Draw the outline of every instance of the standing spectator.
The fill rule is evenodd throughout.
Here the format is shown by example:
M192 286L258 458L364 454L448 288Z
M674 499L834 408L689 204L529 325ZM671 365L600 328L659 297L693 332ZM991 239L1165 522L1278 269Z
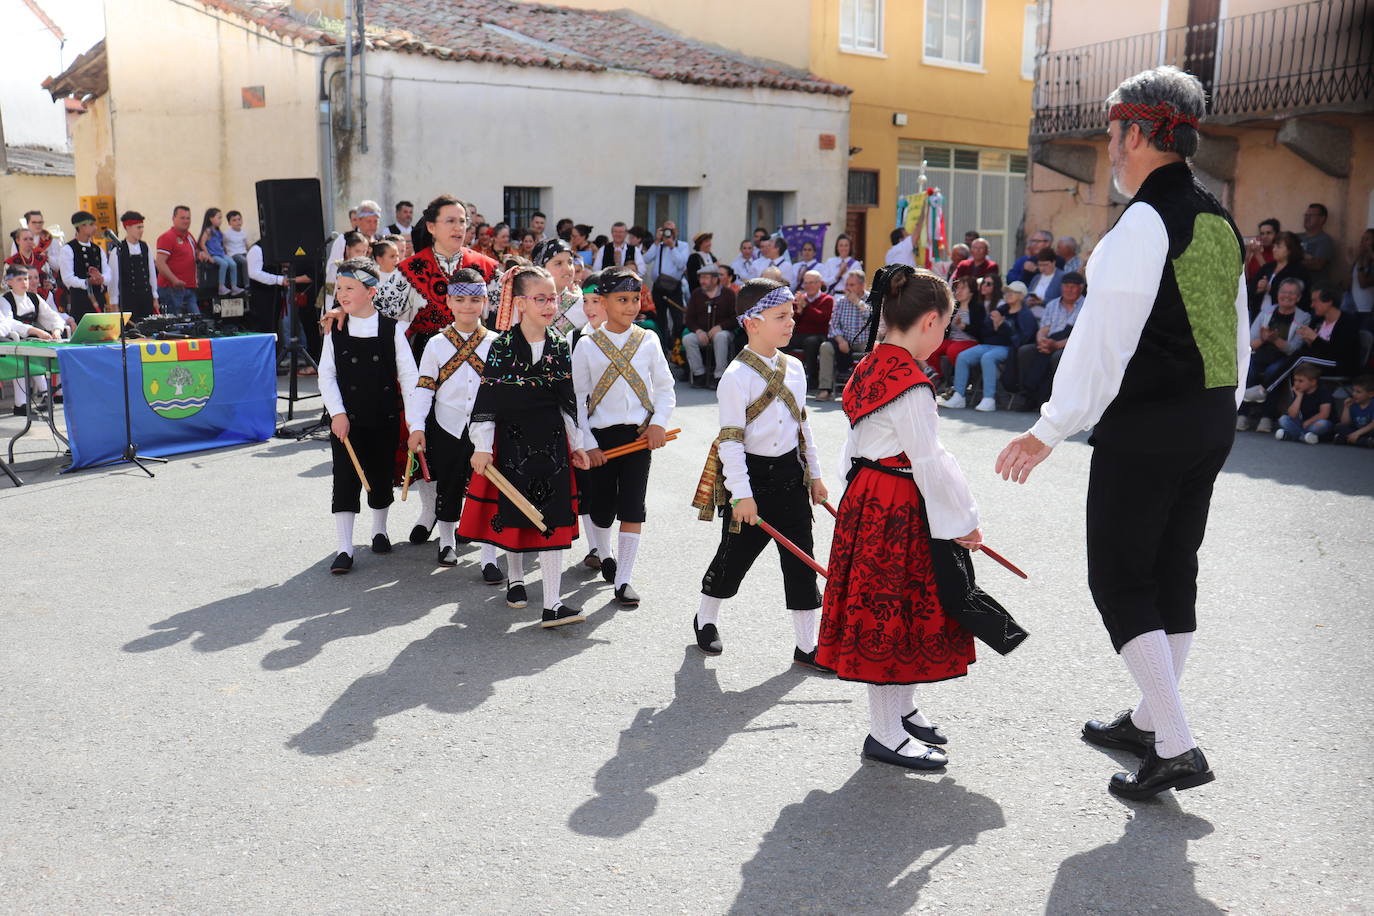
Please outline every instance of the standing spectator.
M756 251L761 251L763 240L767 238L771 235L770 231L762 226L757 226L753 231L753 246Z
M755 278L758 274L755 267L755 263L758 259L752 239L744 239L739 246L739 256L732 262L731 267L736 279L741 284Z
M846 285L849 272L853 270L864 271L863 263L854 255L852 238L846 233L842 233L836 239L834 245L834 255L825 261L821 269L826 288L833 295L841 293Z
M248 247L246 234L243 230L243 218L240 211L232 210L225 213L225 224L221 228L225 252L234 261L236 269L234 286L239 294L244 292L248 286L247 263L247 253Z
M716 385L730 362L734 329L736 325L736 300L734 292L724 285L724 277L719 264L699 264L698 269L698 285L690 297L685 318L686 329L683 339L692 387L699 388L705 387L707 383L703 351L709 348L713 355L712 389Z
M1064 272L1057 267L1057 256L1053 250L1047 246L1039 251L1036 256L1037 271L1027 284L1028 290L1026 304L1038 318L1042 316L1046 303L1060 297Z
M1067 272L1071 271L1082 272L1084 265L1078 254L1079 245L1076 238L1066 236L1059 239L1056 245L1056 253L1062 262L1060 266Z
M1018 350L1018 369L1021 392L1028 407L1036 408L1047 399L1054 376L1074 325L1087 303L1083 300L1086 284L1084 276L1076 271L1063 274L1060 296L1046 305L1034 342L1022 345Z
M408 239L413 231L413 224L414 208L413 203L407 200L401 200L395 206L395 222L388 226L387 230L390 235L400 236Z
M1044 230L1039 230L1031 234L1027 240L1023 255L1016 260L1007 276L1008 282L1019 280L1028 286L1039 272L1038 263L1038 254L1044 249L1050 246L1052 235ZM1056 256L1057 266L1062 269L1063 265Z
M954 366L962 352L976 345L986 314L983 306L977 297L976 280L969 274L953 281L952 288L955 304L945 336L938 347L927 357L927 362L938 377L946 377L942 359ZM949 406L949 400L937 400L937 405ZM957 406L963 407L963 398L960 396Z
M95 217L87 211L77 211L72 215L71 222L76 236L59 251L59 262L62 281L67 291L67 312L77 320L89 312L105 312L106 296L106 279L110 272L104 251L92 241L96 231Z
M585 224L575 224L570 228L568 240L571 244L575 259L579 260L584 264L590 267L595 257L596 251L591 239L593 226Z
M821 268L821 262L814 242L807 240L802 244L798 260L794 262L793 266L796 279L795 288L799 289L806 273L814 270L821 273L823 285L828 286L825 282L825 275Z
M1275 438L1280 441L1302 441L1313 446L1332 433L1334 425L1331 419L1332 397L1320 384L1321 371L1315 364L1304 363L1297 366L1293 371L1291 381L1292 401L1283 415L1279 417Z
M1318 203L1310 203L1304 213L1303 220L1304 232L1301 238L1302 252L1302 264L1309 274L1312 283L1322 285L1330 282L1330 275L1338 249L1334 239L1324 231L1328 216L1328 211L1325 205Z
M1301 238L1294 232L1280 232L1273 246L1273 260L1261 268L1256 278L1254 288L1256 298L1251 301L1251 315L1258 314L1273 308L1275 301L1275 290L1286 280L1298 280L1301 293L1297 307L1306 310L1309 304L1309 293L1310 275L1303 262Z
M217 267L218 279L217 295L224 296L241 292L235 276L232 288L228 283L235 266L233 260L226 254L221 226L223 221L223 215L221 209L212 207L207 210L204 216L198 244L198 256L200 260L214 263Z
M690 253L690 247L678 237L676 225L671 221L665 221L658 231L655 242L646 253L644 260L652 273L652 296L656 309L656 318L664 344L664 352L671 355L674 341L680 336L683 324L682 283Z
M172 214L172 227L158 237L156 245L156 263L158 274L158 297L163 313L168 315L187 314L200 315L195 292L197 284L196 269L196 241L189 231L191 212L189 206L177 205Z
M155 255L150 246L142 241L145 225L144 216L136 211L127 211L120 217L126 237L111 246L109 288L111 305L118 311L129 312L135 320L155 314L158 310L158 279Z
M796 286L796 280L795 267L786 255L786 241L780 236L773 236L764 239L761 248L762 256L754 263L760 277L764 270L771 268L777 270L781 276L781 280L791 288Z
M52 255L51 246L53 239L52 234L45 228L45 218L42 212L38 210L30 210L23 213L23 219L28 230L33 233L35 251L51 261ZM18 241L16 236L11 232L12 244L10 254L12 255L18 252Z
M1368 228L1362 235L1355 261L1352 267L1350 294L1354 308L1358 315L1361 330L1374 330L1374 228Z
M741 284L732 266L720 262L717 266L719 270L723 287L728 289L737 294Z
M819 371L819 352L822 344L827 340L834 307L834 298L825 292L822 277L819 270L804 271L800 288L794 300L795 323L791 346L801 346L803 353L803 362L808 379L812 381L812 387L818 387Z
M510 225L502 221L494 226L492 232L492 257L499 262L505 258L510 252L512 247L512 231Z
M912 267L916 266L914 257L913 238L908 235L903 228L898 227L892 230L890 234L891 247L886 252L884 258L884 264L904 264Z
M1346 401L1342 413L1341 421L1336 428L1335 442L1370 448L1374 448L1374 375L1362 375L1354 380L1351 386L1351 397Z
M574 220L565 217L558 220L555 226L555 230L554 235L563 241L571 243L571 236L574 226Z
M827 338L819 347L818 400L826 401L833 397L837 368L842 370L851 366L856 359L863 356L867 346L867 333L871 310L868 304L864 270L852 267L843 277L843 292L834 302Z
M1274 243L1281 229L1278 219L1269 218L1259 223L1256 236L1246 240L1246 251L1245 274L1253 296L1253 284L1260 271L1265 265L1273 262L1274 258L1273 251Z
M354 211L350 211L352 216L353 230L361 234L368 243L376 240L381 214L380 205L373 200L361 200ZM344 259L345 241L345 233L340 233L334 240L326 257L324 283L325 289L332 290L338 263ZM472 231L473 226L469 225L468 231Z
M529 230L534 233L536 244L540 241L544 240L548 237L546 227L547 217L543 212L535 211L530 218Z
M623 266L632 268L642 279L645 275L645 263L637 244L630 241L628 227L622 220L612 224L610 232L610 242L599 250L594 265L594 270L600 271L610 267L618 267Z
M519 246L516 252L520 257L527 259L531 257L535 247L541 239L537 233L531 227L521 230L519 237Z
M647 252L651 245L647 228L637 224L630 227L626 235L627 243L639 250L641 257Z
M976 279L980 279L988 274L998 274L998 264L988 257L990 246L986 239L976 238L969 244L970 258L956 263L950 280L956 280L965 276L970 276Z
M28 228L20 228L11 233L16 249L14 254L5 261L6 265L17 265L32 268L38 271L41 287L30 291L43 295L50 295L55 289L53 267L46 252L37 249L35 232Z
M693 241L693 253L688 257L685 277L689 288L689 294L697 289L700 271L704 267L713 267L717 261L712 253L713 233L704 232L697 235Z
M959 353L955 362L954 389L945 406L956 409L966 406L965 394L973 367L981 367L982 395L974 410L987 412L996 410L996 393L999 367L1006 361L1012 352L1035 337L1038 329L1038 323L1024 301L1027 289L1022 281L1012 281L1005 289L1005 302L987 309L978 344Z

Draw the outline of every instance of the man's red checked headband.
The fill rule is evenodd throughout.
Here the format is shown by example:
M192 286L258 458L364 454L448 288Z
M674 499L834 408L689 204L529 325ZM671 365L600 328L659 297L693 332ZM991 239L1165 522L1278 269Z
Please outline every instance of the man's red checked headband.
M1143 121L1151 122L1155 125L1150 134L1150 139L1156 139L1165 144L1172 144L1174 140L1174 131L1177 126L1184 125L1196 128L1198 124L1198 118L1180 111L1168 102L1161 102L1150 106L1134 103L1117 103L1111 106L1109 112L1109 120Z

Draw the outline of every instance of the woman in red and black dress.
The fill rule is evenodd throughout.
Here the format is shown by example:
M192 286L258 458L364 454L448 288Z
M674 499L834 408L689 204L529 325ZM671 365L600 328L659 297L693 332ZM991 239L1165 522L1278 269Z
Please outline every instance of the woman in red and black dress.
M886 330L885 343L872 346L845 386L842 403L851 427L845 450L849 484L839 505L816 659L843 679L868 683L871 726L863 751L866 757L913 769L938 769L947 763L946 754L933 746L947 739L915 708L915 685L963 676L974 659L973 637L942 609L931 539L951 540L968 549L981 542L978 509L954 458L938 443L934 388L919 366L942 343L954 304L948 284L931 272L892 264L877 273L871 297L875 321L880 307Z

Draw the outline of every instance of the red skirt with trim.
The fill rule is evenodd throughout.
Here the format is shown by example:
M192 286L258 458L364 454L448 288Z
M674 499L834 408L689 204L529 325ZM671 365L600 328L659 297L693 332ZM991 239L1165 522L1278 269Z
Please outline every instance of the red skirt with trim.
M860 466L840 501L830 557L816 661L835 670L838 678L878 685L896 685L935 682L965 675L975 656L973 636L942 611L930 549L930 537L920 492L911 478ZM910 466L904 455L879 462L890 467Z
M518 525L509 524L510 516L520 511L512 506L502 509L505 500L494 484L483 475L474 474L465 497L457 532L459 537L494 545L509 552L520 553L569 548L579 535L577 512L573 512L571 525L550 528L547 534L534 527L521 514ZM576 480L569 469L574 509L578 498Z

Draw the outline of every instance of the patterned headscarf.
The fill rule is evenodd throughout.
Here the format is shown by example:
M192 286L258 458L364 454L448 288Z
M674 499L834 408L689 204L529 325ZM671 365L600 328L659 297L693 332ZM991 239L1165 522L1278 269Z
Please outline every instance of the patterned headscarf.
M779 286L763 296L751 307L737 318L739 325L743 327L746 319L756 319L769 308L794 301L795 297L791 289L785 286Z
M531 255L531 259L534 265L542 267L546 266L554 257L563 252L574 253L571 245L560 238L555 237L543 241L536 245Z

